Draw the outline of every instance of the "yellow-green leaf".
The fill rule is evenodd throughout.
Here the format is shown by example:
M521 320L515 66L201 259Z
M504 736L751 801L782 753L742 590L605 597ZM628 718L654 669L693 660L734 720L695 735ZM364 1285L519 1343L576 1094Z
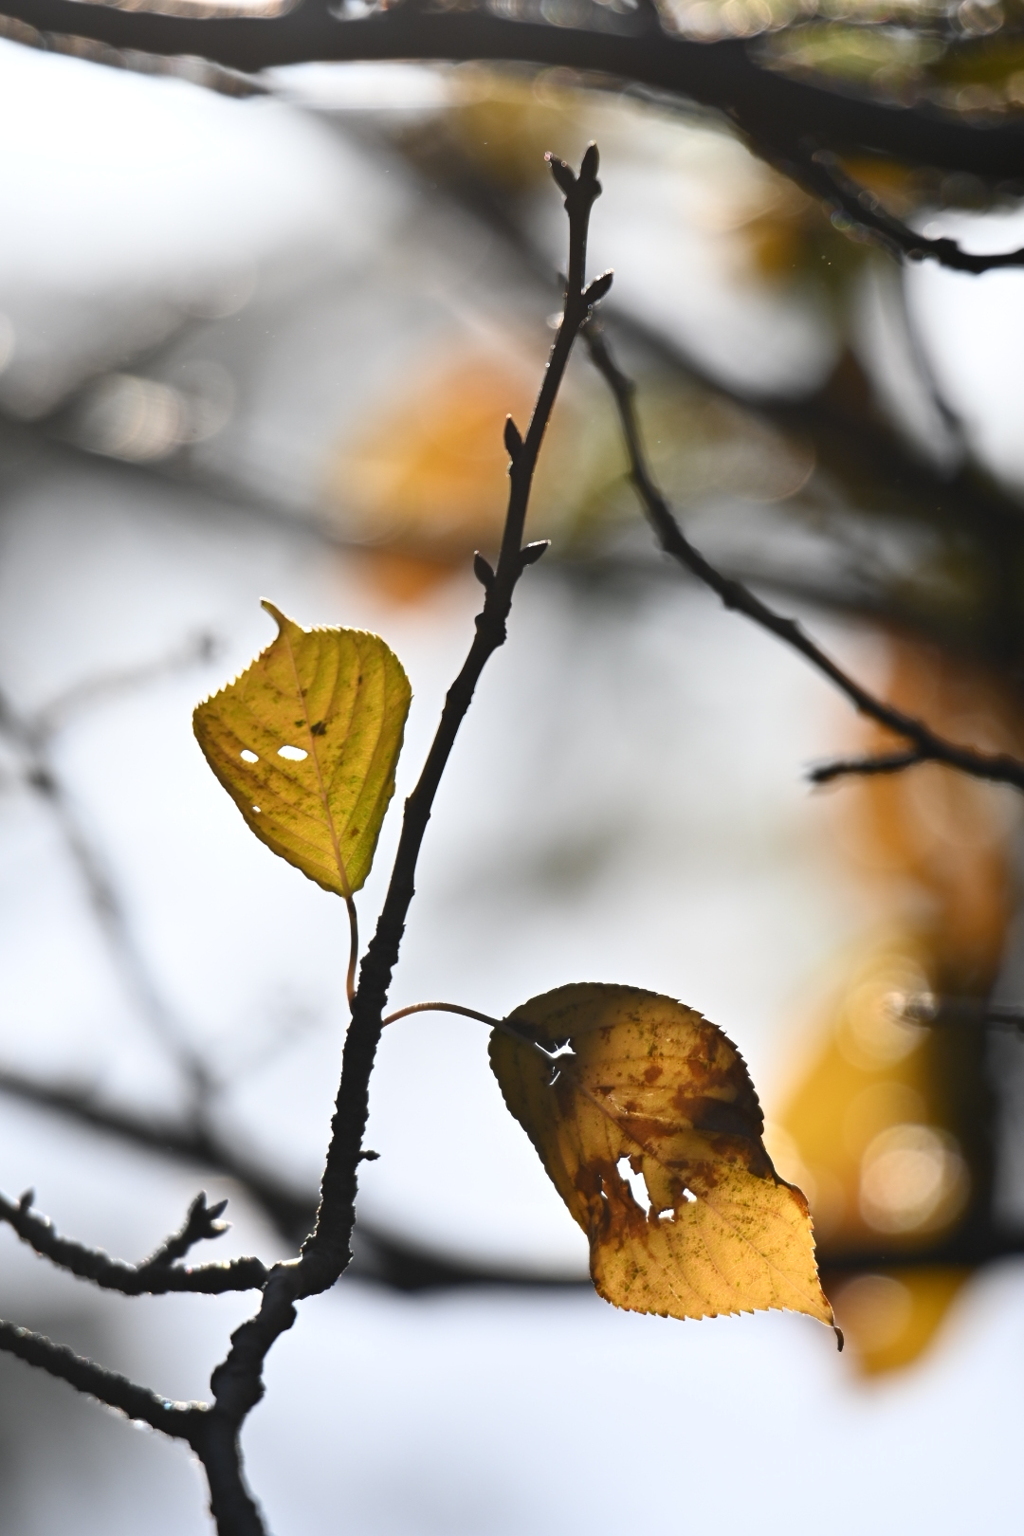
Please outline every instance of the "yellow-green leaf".
M743 1059L724 1034L700 1014L667 997L625 986L582 984L565 986L531 1000L509 1016L547 1051L570 1048L550 1063L527 1043L495 1030L491 1039L491 1062L509 1109L524 1127L566 1205L590 1240L592 1280L602 1297L625 1309L686 1318L776 1307L804 1312L831 1326L833 1313L818 1281L808 1204L799 1190L778 1178L761 1141L763 1117ZM642 1176L641 1205L631 1191L630 1173Z
M267 602L262 603L279 625L279 635L236 680L199 706L194 713L194 731L209 764L256 835L274 851L326 889L346 897L363 885L370 869L382 822L394 789L394 777L411 696L408 678L394 654L378 635L342 627L305 630Z

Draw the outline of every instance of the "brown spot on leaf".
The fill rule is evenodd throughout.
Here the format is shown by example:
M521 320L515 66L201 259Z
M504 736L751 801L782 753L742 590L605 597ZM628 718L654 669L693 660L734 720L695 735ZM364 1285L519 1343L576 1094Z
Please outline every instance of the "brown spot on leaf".
M762 1114L743 1059L725 1035L700 1014L671 999L633 988L586 984L564 987L532 1000L513 1014L547 1050L567 1039L573 1054L560 1060L555 1083L544 1057L516 1038L494 1031L490 1058L509 1109L527 1131L562 1198L590 1241L593 1282L606 1299L623 1308L683 1318L774 1307L802 1311L831 1325L833 1315L819 1284L806 1202L800 1193L777 1178L761 1141ZM641 1209L618 1165L623 1158L647 1186L649 1209Z

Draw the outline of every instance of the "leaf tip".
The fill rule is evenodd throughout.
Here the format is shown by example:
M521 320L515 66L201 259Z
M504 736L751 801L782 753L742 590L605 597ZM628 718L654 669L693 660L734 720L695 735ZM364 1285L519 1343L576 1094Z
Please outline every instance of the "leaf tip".
M284 633L287 629L296 629L301 628L295 622L287 617L271 600L263 598L260 605L276 622L280 633Z

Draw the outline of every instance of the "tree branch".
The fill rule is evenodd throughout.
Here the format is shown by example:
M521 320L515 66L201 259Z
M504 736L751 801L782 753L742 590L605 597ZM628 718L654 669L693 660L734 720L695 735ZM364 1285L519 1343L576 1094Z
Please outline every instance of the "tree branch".
M480 677L490 657L504 642L514 591L525 568L545 552L546 544L521 545L538 455L575 338L611 282L609 274L584 287L590 210L599 193L597 146L589 146L578 177L561 160L548 156L553 176L564 194L569 221L569 262L562 316L525 440L509 417L505 431L510 483L505 525L496 569L478 554L474 569L486 592L467 659L449 691L420 779L408 799L391 879L375 933L362 962L343 1054L342 1067L316 1222L297 1260L276 1266L265 1283L260 1311L232 1334L230 1352L210 1378L214 1399L202 1443L195 1442L210 1482L211 1506L220 1536L265 1536L260 1513L243 1480L238 1436L243 1421L263 1395L263 1364L276 1339L295 1322L295 1301L328 1290L351 1261L358 1167L365 1153L362 1144L368 1111L368 1092L390 984L414 891L417 862L439 784Z
M46 803L83 885L91 911L125 989L187 1083L197 1112L202 1110L209 1098L212 1085L204 1062L189 1041L187 1032L164 1000L137 941L116 881L99 847L94 842L59 771L53 749L53 737L73 711L100 699L135 689L149 680L211 658L215 646L211 636L200 634L176 652L141 667L92 679L68 689L32 715L18 711L0 688L0 729L19 753L24 782Z
M245 73L307 60L426 59L435 60L508 60L594 72L684 98L724 113L770 157L782 157L806 138L842 153L881 153L908 163L931 165L993 178L1016 178L1024 161L1024 125L1013 121L982 127L925 105L908 108L838 91L764 67L756 59L756 44L734 39L702 43L651 28L649 10L623 15L594 6L595 29L512 20L480 10L428 10L411 0L356 21L339 20L325 0L309 0L276 17L200 18L62 0L1 0L4 14L41 32L94 40L117 50L139 50L156 55L193 55Z
M184 1269L174 1263L196 1242L217 1237L225 1231L227 1225L216 1220L227 1202L208 1208L203 1192L195 1198L182 1229L167 1240L148 1261L136 1266L111 1258L105 1253L59 1236L48 1219L32 1214L32 1191L15 1204L0 1194L0 1221L6 1222L35 1252L80 1278L86 1279L101 1287L131 1296L177 1292L220 1294L230 1291L262 1289L269 1273L258 1258L242 1258L226 1263Z
M1024 248L1002 253L976 254L963 251L956 241L948 238L928 238L913 230L885 208L879 198L848 175L834 153L823 150L802 154L779 167L802 183L807 190L840 210L858 230L898 259L904 258L916 261L931 259L947 268L976 275L995 269L1024 266Z
M663 550L713 590L729 610L738 611L797 651L848 698L858 711L911 744L909 750L874 758L842 760L811 770L811 782L823 783L842 774L895 772L922 762L939 762L977 778L1007 784L1024 791L1024 762L1008 755L984 753L953 743L935 733L923 722L882 701L845 673L803 630L796 621L781 616L759 599L742 583L722 575L686 538L674 515L652 477L646 462L635 407L635 385L617 366L599 329L590 323L583 334L593 362L608 384L618 409L630 462L630 477Z
M173 1403L115 1373L108 1370L41 1335L0 1320L0 1349L68 1383L80 1392L168 1435L191 1442L200 1434L204 1410L202 1405Z
M475 637L463 668L449 691L436 734L420 778L408 800L390 885L373 940L364 958L347 1039L316 1228L302 1250L303 1280L319 1289L334 1281L349 1261L358 1162L367 1109L367 1085L382 1025L383 1010L414 890L415 869L437 789L478 680L490 656L504 643L513 594L523 570L543 553L545 545L522 546L523 530L539 452L575 338L596 302L607 290L611 278L599 278L587 289L584 285L590 210L599 193L596 147L590 146L577 179L562 161L549 156L553 174L563 192L569 220L569 263L563 313L525 440L509 419L504 437L511 462L509 500L498 562L495 570L479 555L475 568L486 594Z
M187 1124L180 1125L140 1116L97 1101L84 1087L51 1085L9 1069L0 1069L0 1092L60 1114L83 1126L119 1137L138 1148L168 1156L185 1163L216 1170L239 1183L289 1243L296 1243L308 1232L316 1210L316 1200L292 1190L215 1140L204 1127Z

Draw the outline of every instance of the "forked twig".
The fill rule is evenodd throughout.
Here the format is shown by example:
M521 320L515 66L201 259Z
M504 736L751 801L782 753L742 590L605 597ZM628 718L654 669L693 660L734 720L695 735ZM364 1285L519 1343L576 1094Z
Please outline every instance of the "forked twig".
M258 1258L244 1258L192 1268L181 1267L174 1261L185 1256L194 1243L222 1235L228 1225L217 1220L227 1202L208 1207L203 1192L195 1198L182 1229L171 1237L147 1260L136 1266L110 1257L106 1253L59 1236L49 1220L31 1212L33 1195L30 1190L17 1202L9 1201L0 1193L0 1220L10 1226L33 1250L57 1266L104 1289L114 1290L129 1296L181 1292L220 1294L230 1291L261 1289L269 1272Z
M942 738L924 722L879 699L851 677L808 636L798 622L778 614L741 583L720 573L686 537L647 464L635 407L635 383L616 365L604 336L594 323L588 324L583 334L592 360L608 384L618 409L630 463L630 478L663 550L718 595L727 609L741 613L797 651L838 688L859 711L911 745L906 749L870 757L835 760L810 770L808 778L819 785L848 774L874 775L898 772L924 762L938 762L977 778L1024 789L1024 762L1009 755L976 751Z

